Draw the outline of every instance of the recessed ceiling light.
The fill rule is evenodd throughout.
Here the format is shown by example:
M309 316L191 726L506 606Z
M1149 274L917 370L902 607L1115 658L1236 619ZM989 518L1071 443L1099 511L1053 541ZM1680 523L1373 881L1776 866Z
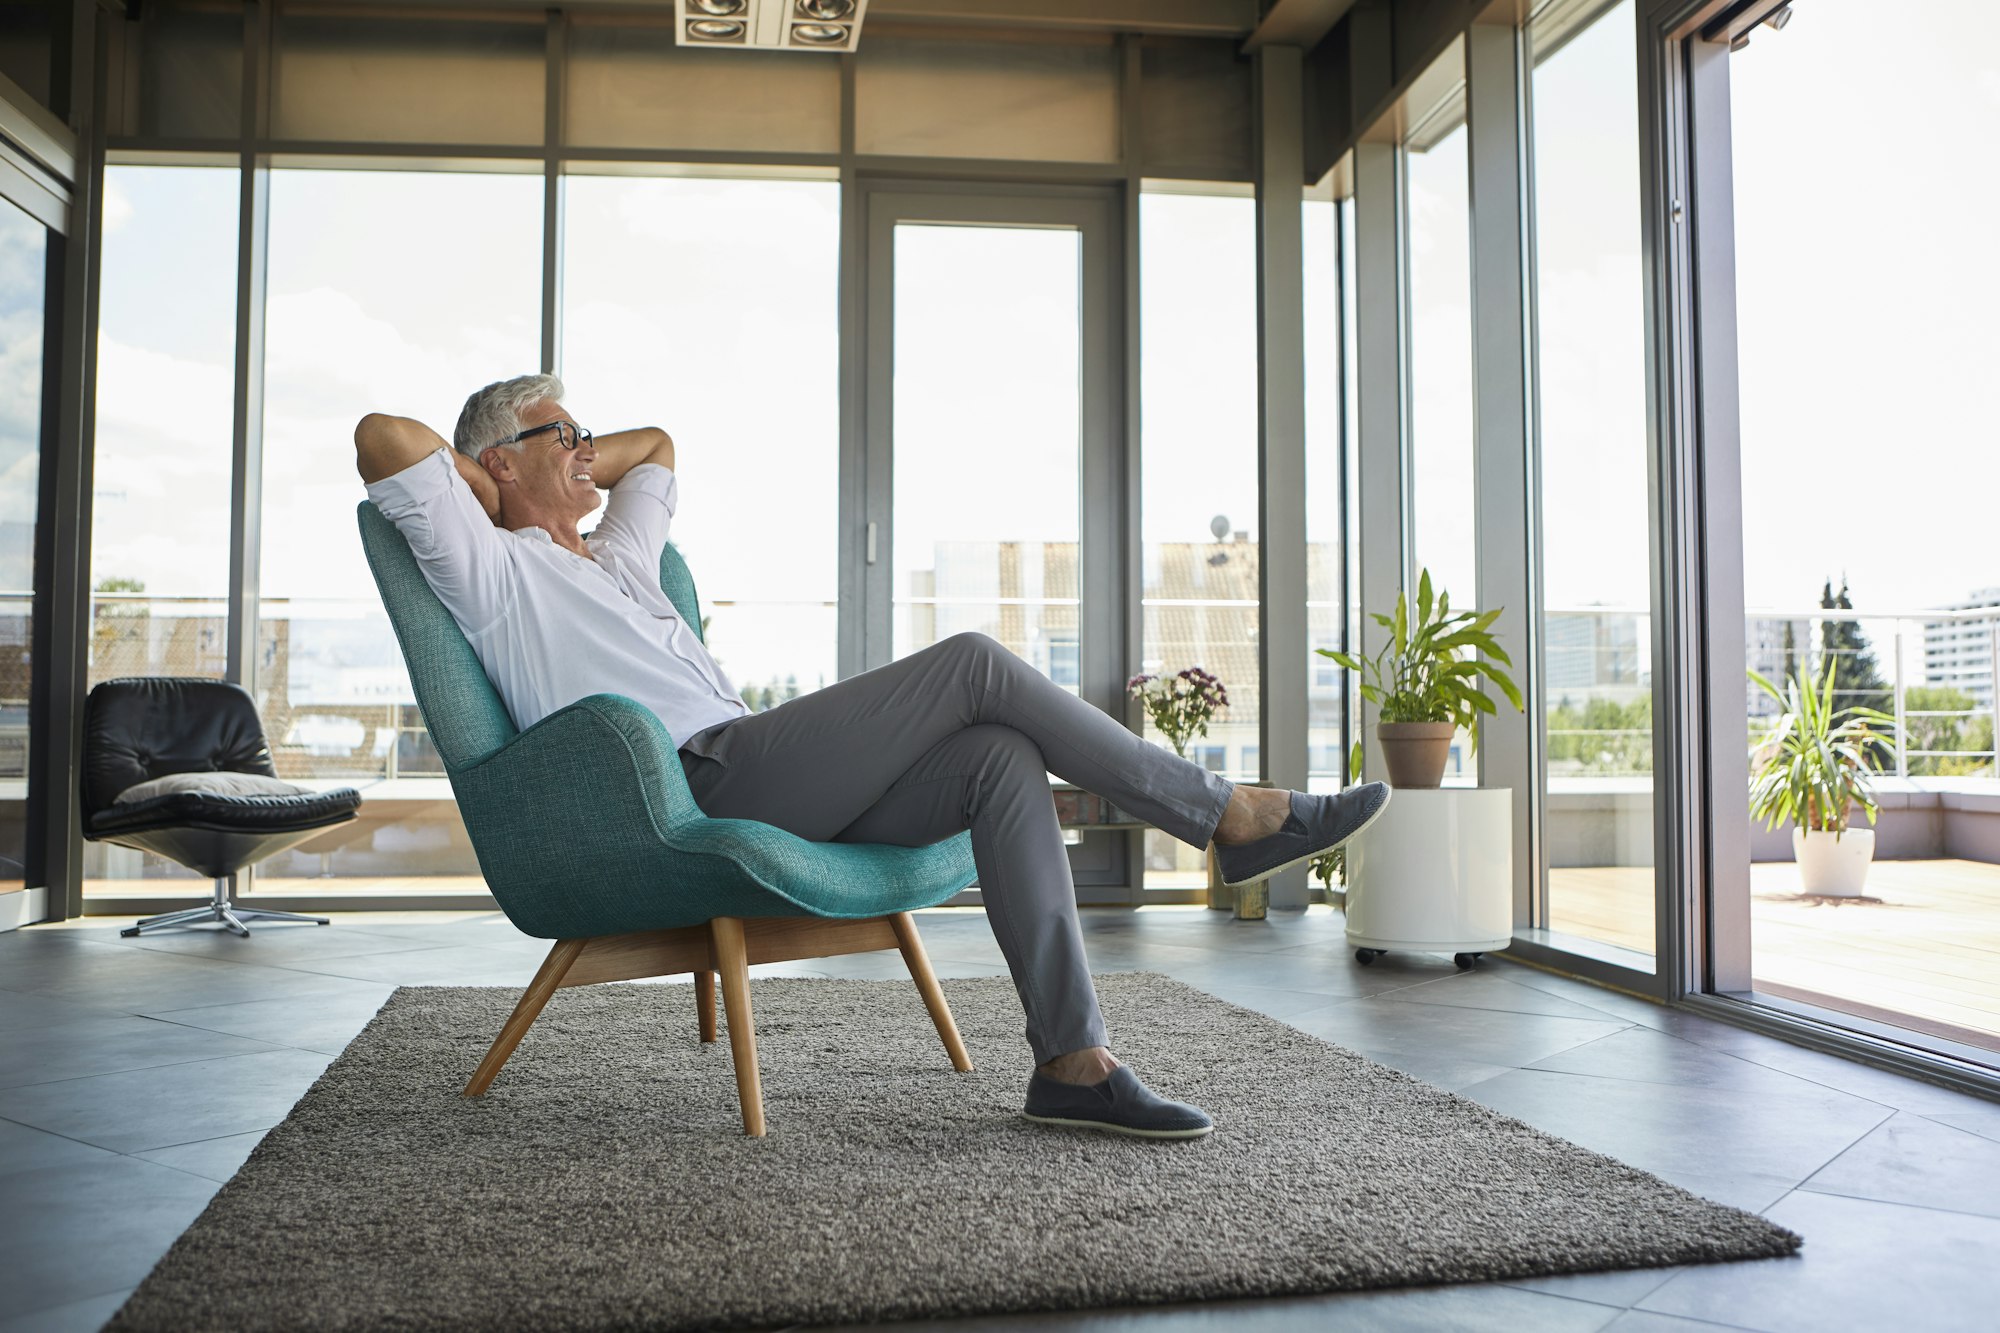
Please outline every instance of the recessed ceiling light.
M727 17L742 13L749 0L689 0L690 6L712 16Z
M799 17L814 20L829 21L848 19L854 11L854 0L796 0L796 12Z
M806 44L823 46L845 44L850 30L846 25L822 23L803 23L792 26L793 40Z
M693 20L688 25L689 35L699 40L713 42L739 40L744 34L745 28L743 22L731 20Z

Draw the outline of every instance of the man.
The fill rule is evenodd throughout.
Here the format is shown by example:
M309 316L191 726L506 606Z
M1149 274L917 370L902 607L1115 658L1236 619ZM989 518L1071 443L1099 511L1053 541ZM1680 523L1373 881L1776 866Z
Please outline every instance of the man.
M1197 1137L1213 1128L1205 1112L1155 1095L1111 1055L1088 969L1047 773L1055 772L1198 848L1214 840L1226 881L1248 883L1335 847L1365 827L1386 807L1388 788L1372 783L1329 798L1235 785L1156 746L1055 685L986 635L956 635L900 661L753 714L657 584L658 561L678 501L673 440L656 428L592 437L563 409L561 382L543 374L494 383L470 396L455 428L455 452L422 423L372 413L356 427L357 463L371 499L402 531L432 587L462 629L521 729L590 693L623 693L655 711L677 742L693 797L710 816L761 820L811 840L927 845L969 828L986 910L1021 997L1036 1061L1024 1112L1037 1120L1163 1138ZM588 541L578 531L606 487L611 493Z

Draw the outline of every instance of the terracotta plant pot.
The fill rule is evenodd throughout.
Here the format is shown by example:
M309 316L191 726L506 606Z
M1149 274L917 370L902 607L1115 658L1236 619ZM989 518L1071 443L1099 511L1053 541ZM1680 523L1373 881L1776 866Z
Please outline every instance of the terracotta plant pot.
M1388 783L1394 788L1422 789L1440 787L1456 727L1450 722L1377 722L1376 733L1386 763Z
M1876 840L1875 830L1850 828L1837 837L1831 832L1815 830L1809 832L1795 827L1792 833L1795 858L1800 870L1803 894L1832 897L1858 897L1862 895Z

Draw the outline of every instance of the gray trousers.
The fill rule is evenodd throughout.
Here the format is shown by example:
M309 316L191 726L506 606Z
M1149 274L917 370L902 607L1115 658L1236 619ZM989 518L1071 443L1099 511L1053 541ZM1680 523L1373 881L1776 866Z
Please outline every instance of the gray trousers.
M1036 1061L1107 1043L1076 915L1074 889L1046 774L1088 789L1194 847L1209 843L1234 784L1139 737L1098 709L1061 689L989 636L971 633L953 636L899 661L700 733L680 748L695 801L711 816L768 822L809 840L924 846L970 828L979 883L989 920L1019 992Z

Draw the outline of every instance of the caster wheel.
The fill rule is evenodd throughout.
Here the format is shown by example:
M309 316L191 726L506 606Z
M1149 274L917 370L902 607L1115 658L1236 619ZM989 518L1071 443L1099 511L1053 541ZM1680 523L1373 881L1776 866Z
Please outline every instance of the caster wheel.
M1462 971L1469 970L1473 967L1480 955L1460 952L1454 955L1454 962L1457 968Z
M1366 948L1358 948L1355 955L1358 962L1364 966L1372 964L1385 951Z

